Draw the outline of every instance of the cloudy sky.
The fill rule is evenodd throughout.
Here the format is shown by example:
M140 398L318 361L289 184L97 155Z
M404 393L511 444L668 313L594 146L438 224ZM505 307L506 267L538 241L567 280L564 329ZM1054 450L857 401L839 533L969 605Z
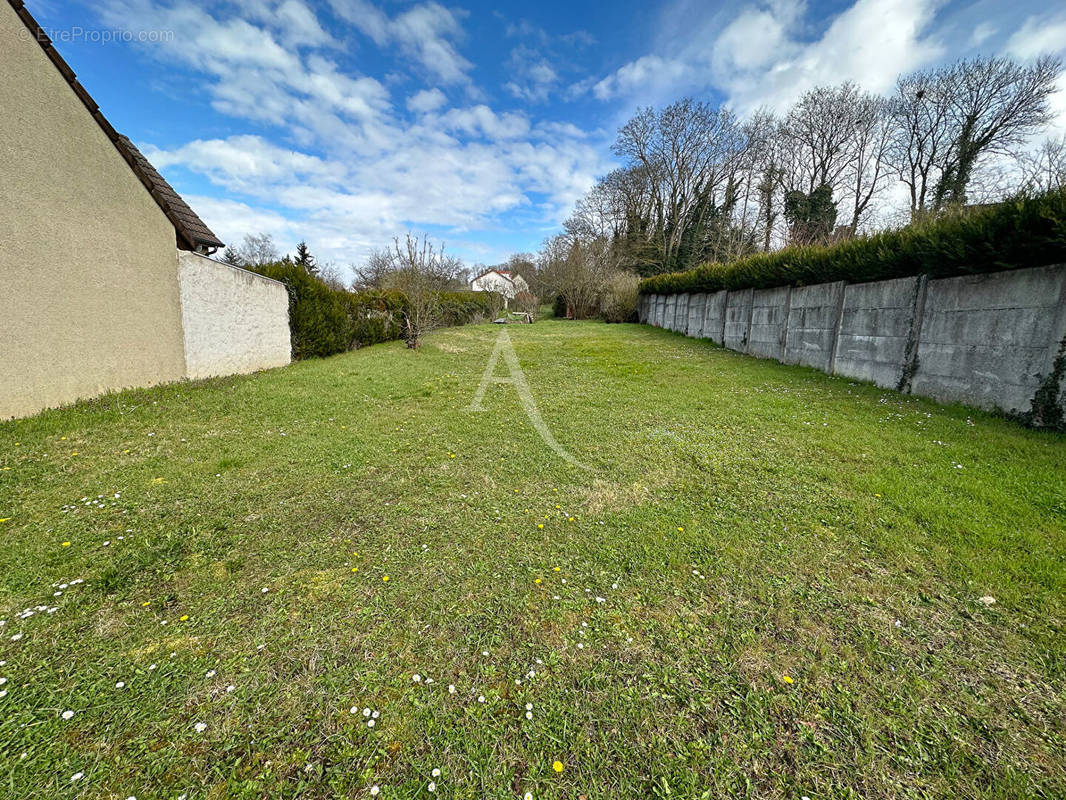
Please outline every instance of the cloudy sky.
M1066 5L1045 0L771 0L763 2L684 0L656 5L645 0L542 0L538 2L346 0L27 0L32 10L117 129L131 137L225 242L239 242L244 233L269 232L288 251L303 237L320 257L344 267L406 230L429 233L470 262L496 263L517 250L532 250L564 220L576 198L613 165L609 148L618 127L640 105L666 103L686 95L731 104L741 115L761 105L782 108L811 86L851 79L874 91L888 91L899 72L977 54L1007 53L1025 60L1043 52L1066 51ZM125 41L102 42L97 32L126 31ZM1054 99L1066 131L1066 90Z

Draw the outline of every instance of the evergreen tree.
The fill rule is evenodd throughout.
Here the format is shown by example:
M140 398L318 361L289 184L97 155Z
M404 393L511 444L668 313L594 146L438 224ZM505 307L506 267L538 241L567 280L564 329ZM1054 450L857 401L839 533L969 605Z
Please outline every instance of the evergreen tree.
M318 269L315 258L311 253L305 241L301 241L297 246L296 251L295 264L304 268L309 275L317 275Z

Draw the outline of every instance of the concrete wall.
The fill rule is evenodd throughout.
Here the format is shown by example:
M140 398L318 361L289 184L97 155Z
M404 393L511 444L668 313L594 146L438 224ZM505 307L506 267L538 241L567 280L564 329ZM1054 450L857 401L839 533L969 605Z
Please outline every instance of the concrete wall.
M291 361L291 340L288 319L289 298L285 285L274 280L185 251L179 253L178 273L183 323L186 376L192 378L247 373L262 369L286 365Z
M724 345L724 333L726 318L726 304L728 292L720 291L707 296L703 325L703 337L711 340L720 345Z
M174 228L8 3L0 3L0 212L0 376L0 418L20 416L111 390L181 379L185 369Z
M1029 412L1035 388L1040 385L1066 336L1066 268L1044 268L928 281L917 351L917 366L911 380L911 391L947 402L965 395L973 405L999 408L1012 413Z
M872 382L884 388L905 388L906 373L916 340L918 321L916 316L924 291L925 279L914 277L901 279L850 285L846 286L838 333L835 358L832 369L835 374Z
M823 371L937 399L1005 411L1036 425L1061 424L1066 417L1066 264L1046 267L928 281L924 276L860 284L831 283L814 286L695 295L686 301L689 311L688 335L713 339L734 350L814 367ZM650 304L669 303L669 299L653 295ZM691 321L702 316L702 328Z
M793 288L791 293L784 354L782 360L786 363L815 367L825 372L831 372L837 334L844 298L845 282L840 282Z
M690 337L702 338L703 322L707 297L706 293L691 294L688 305L688 315L686 335Z
M724 345L728 348L742 352L747 352L747 347L750 327L753 296L753 290L748 289L735 292L728 292L725 304L725 318L723 340Z
M754 291L752 296L751 319L748 343L748 352L753 355L770 358L781 359L784 353L786 325L789 313L790 287Z
M676 332L685 334L687 329L688 315L688 308L690 295L686 294L677 295L677 303L672 328Z

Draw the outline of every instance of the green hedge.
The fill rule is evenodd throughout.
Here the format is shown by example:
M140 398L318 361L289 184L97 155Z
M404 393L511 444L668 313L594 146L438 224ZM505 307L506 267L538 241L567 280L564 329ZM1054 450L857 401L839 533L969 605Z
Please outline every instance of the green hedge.
M834 281L863 282L926 274L938 278L1047 265L1066 262L1066 189L1020 198L992 206L960 211L932 222L852 240L830 247L794 247L771 253L754 255L728 264L708 263L690 271L665 274L643 280L640 288L641 294L666 294L809 285Z
M292 341L293 358L298 359L327 356L374 344L403 338L403 323L406 298L402 292L383 290L356 292L333 289L307 273L302 267L285 261L257 267L255 271L286 284L289 294L289 319ZM502 305L502 299L494 292L441 292L443 324L450 326L489 320Z

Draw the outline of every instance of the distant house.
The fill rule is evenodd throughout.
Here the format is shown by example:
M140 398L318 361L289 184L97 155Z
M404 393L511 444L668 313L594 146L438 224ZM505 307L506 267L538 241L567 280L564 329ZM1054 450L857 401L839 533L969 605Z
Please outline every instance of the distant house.
M505 298L505 304L521 292L529 292L529 284L518 274L505 269L491 268L472 279L470 288L474 291L484 291L497 292Z
M0 1L0 187L0 414L0 420L119 389L216 374L229 374L289 363L288 295L283 285L207 258L224 245L126 137L114 129L20 0Z

